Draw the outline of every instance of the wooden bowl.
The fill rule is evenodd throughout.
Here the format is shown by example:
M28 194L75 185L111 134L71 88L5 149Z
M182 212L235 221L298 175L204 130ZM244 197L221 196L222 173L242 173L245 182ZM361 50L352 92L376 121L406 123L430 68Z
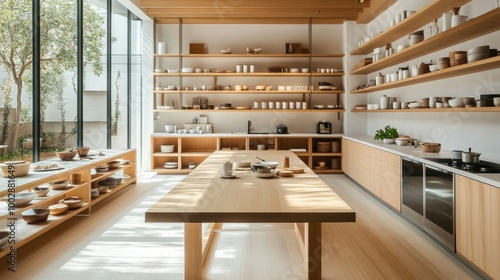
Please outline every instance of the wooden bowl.
M121 163L121 161L115 160L116 161L112 161L108 162L108 168L110 169L114 169L119 167Z
M29 172L30 167L30 163L25 161L7 161L1 164L0 163L0 167L1 175L6 178L7 178L11 176L20 177L26 176ZM11 166L10 168L8 167Z
M64 203L60 203L52 205L49 206L49 210L51 215L59 215L65 213L68 209L68 205Z
M72 150L57 152L56 153L57 157L62 160L65 161L72 160L76 155L77 154L77 150L73 149Z
M50 211L49 209L38 209L34 208L36 209L30 209L25 211L21 213L21 215L24 221L28 224L32 224L41 223L47 221Z
M60 200L60 203L63 203L68 205L68 210L80 208L83 204L84 202L82 198L77 196L70 196Z
M441 149L441 144L439 143L424 142L420 143L422 151L428 153L439 153Z
M80 158L81 157L86 157L88 154L90 150L90 147L82 146L81 147L77 147L75 148Z

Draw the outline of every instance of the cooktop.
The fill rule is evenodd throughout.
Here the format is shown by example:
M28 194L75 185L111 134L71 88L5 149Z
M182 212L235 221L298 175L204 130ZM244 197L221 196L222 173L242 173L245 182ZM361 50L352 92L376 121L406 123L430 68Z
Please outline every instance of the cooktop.
M473 173L500 173L500 164L495 163L486 161L481 161L477 163L464 163L460 160L457 160L449 158L424 158L427 160L462 170Z

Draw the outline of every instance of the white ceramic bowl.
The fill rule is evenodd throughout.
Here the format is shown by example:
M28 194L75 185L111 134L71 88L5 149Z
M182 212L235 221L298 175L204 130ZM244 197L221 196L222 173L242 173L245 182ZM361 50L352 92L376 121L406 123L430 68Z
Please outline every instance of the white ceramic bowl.
M172 153L174 150L175 146L173 145L161 145L161 152L166 153Z
M50 191L50 186L46 186L42 185L43 186L38 186L32 189L32 191L35 195L37 197L43 197L47 195Z
M21 161L7 161L5 162L0 164L0 171L2 176L6 178L11 177L9 176L13 175L17 178L18 177L26 176L29 172L30 167L30 163L29 162ZM9 169L9 166L13 166L14 169Z
M454 108L465 107L464 101L463 98L455 98L448 100L448 104L452 107Z
M165 69L154 69L154 72L157 73L164 73L168 71Z
M439 65L429 65L429 69L432 73L434 71L439 70Z
M177 69L167 69L168 73L177 73L180 71Z
M30 192L24 192L20 193L16 193L15 196L15 202L13 202L16 208L23 207L27 205L32 201L35 196L35 194ZM4 197L0 200L7 202L8 203L10 203L9 198L10 197Z
M410 109L414 108L418 108L422 107L420 102L411 102L413 103L409 103L408 106Z
M183 73L193 73L194 71L194 69L192 68L184 67L181 69Z
M500 107L500 97L497 97L493 98L494 105L497 107Z
M404 146L409 145L412 139L410 138L396 138L395 140L396 144L400 146Z
M48 183L50 187L54 190L58 190L66 188L69 182L68 180L60 180L58 181L53 181Z
M259 162L258 164L262 165L267 166L273 169L276 168L279 164L279 162L267 161L263 162Z

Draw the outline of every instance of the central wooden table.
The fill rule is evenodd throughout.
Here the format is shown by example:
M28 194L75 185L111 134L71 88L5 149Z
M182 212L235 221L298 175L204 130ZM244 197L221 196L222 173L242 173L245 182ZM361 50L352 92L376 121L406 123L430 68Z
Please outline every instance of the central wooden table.
M321 279L321 224L333 222L355 222L355 212L320 178L313 172L291 151L216 151L210 156L145 213L146 222L162 222L185 223L185 279L197 280L202 278L202 269L211 241L207 243L203 251L203 242L202 223L215 223L215 227L219 227L224 223L295 223L296 232L303 243L305 261L309 279ZM256 177L252 171L235 171L236 179L220 179L222 163L227 161L234 162L256 162L258 157L270 161L280 162L278 169L282 166L285 155L290 158L290 166L304 168L305 172L288 178L282 177L266 179Z

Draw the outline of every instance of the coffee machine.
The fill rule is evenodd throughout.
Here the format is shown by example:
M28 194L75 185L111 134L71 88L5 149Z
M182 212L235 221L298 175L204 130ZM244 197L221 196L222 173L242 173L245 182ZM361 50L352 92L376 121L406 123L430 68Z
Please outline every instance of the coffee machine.
M332 134L333 129L332 124L330 121L318 121L316 125L316 133L319 134Z

